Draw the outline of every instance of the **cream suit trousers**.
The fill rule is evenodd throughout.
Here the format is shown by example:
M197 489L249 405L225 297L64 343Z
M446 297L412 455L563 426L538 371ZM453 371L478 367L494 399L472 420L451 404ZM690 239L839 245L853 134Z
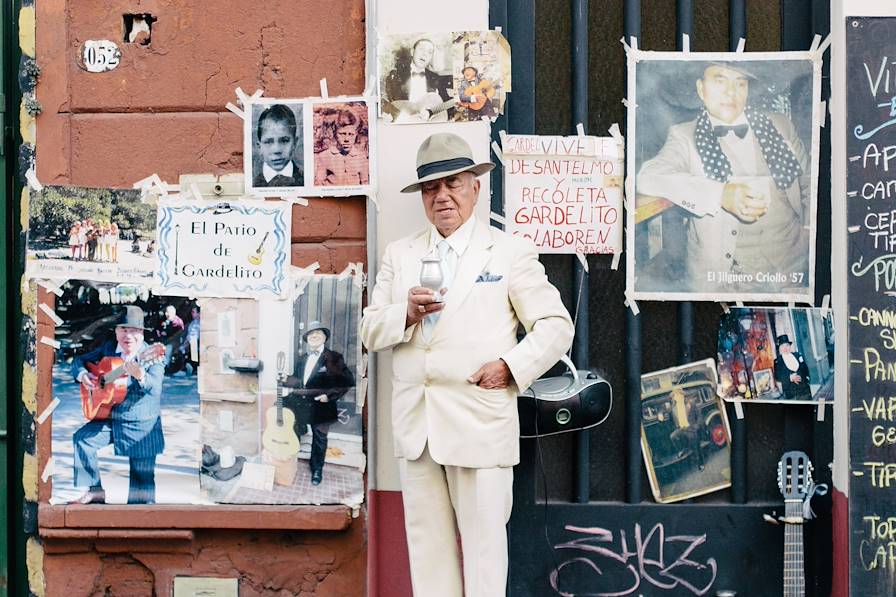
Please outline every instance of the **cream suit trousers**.
M417 460L399 459L400 471L413 592L416 597L502 597L506 594L508 555L506 525L511 515L513 474L513 467L473 468L440 465L432 459L427 446ZM455 535L460 533L463 556L463 580L460 575L460 556Z

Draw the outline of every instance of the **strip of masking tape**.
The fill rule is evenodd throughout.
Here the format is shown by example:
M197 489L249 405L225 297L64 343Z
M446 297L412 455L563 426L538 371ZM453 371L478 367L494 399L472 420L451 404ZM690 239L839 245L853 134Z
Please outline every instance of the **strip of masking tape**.
M365 277L363 266L363 262L357 262L355 265L353 279L353 284L359 289L364 287Z
M137 181L133 183L132 188L139 189L144 187L148 187L152 185L154 174L144 178Z
M493 30L500 34L502 31L502 27L500 26L496 26Z
M578 260L581 264L586 273L589 273L589 268L586 256L582 253L575 253L575 254Z
M346 266L337 276L337 280L342 280L353 274L354 270L355 264L350 262Z
M60 282L54 282L47 280L38 280L38 285L42 287L46 290L60 297L63 295L63 291L61 287L68 281L64 280Z
M613 257L611 263L611 270L618 270L619 264L620 264L622 251L621 250L617 250L613 253Z
M37 306L54 322L54 324L58 326L63 324L64 320L58 316L54 310L46 303L41 303Z
M730 308L728 304L724 302L723 301L720 305L724 313L726 314L730 313Z
M39 192L43 189L43 185L38 181L36 174L33 167L27 170L25 176L27 182L29 187L34 190Z
M640 312L637 304L632 295L629 291L626 291L624 304L632 310L633 315L639 315Z
M817 49L819 56L824 53L831 44L832 38L830 34L825 37L825 38L819 45Z
M52 347L55 349L59 349L61 347L61 343L54 339L47 336L42 336L40 340L41 343Z
M619 142L624 143L624 138L619 127L618 123L614 123L609 127L608 132L615 140Z
M311 264L305 267L301 267L295 266L292 267L293 276L298 278L303 277L309 277L314 275L316 271L320 268L320 263L316 261Z
M745 49L745 38L741 37L742 38L739 38L737 46L735 51L738 53L743 53Z
M309 203L308 199L301 197L297 195L285 195L281 197L282 200L290 202L292 204L296 204L308 207Z
M860 225L855 225L847 228L848 233L853 233L858 232L862 229Z
M797 306L796 305L794 301L790 301L789 303L788 301L788 307L789 309L793 309Z
M320 92L322 98L329 98L328 87L326 78L322 78L320 81Z
M628 108L629 107L629 103L627 99L628 98L622 98L622 100L621 101L624 106L624 107Z
M623 177L620 175L604 175L602 178L602 186L605 188L622 188L623 182Z
M740 399L735 399L734 404L735 414L737 419L744 419L744 412L742 402Z
M820 105L820 114L821 116L820 121L820 125L823 129L825 127L826 117L826 102L821 100Z
M51 455L48 459L41 475L41 481L46 483L49 478L54 474L55 470L55 458Z
M735 304L737 307L742 308L744 307L743 301L736 301Z
M191 183L189 189L189 190L194 198L195 199L200 201L204 199L204 198L197 184L195 183Z
M245 120L245 115L244 111L239 108L229 101L225 106L226 110L227 109L243 120Z
M626 37L621 37L620 41L624 47L626 54L629 54L632 50L631 46L628 43L625 38Z
M580 137L584 137L585 135L585 131L583 123L580 122L576 124L576 128L577 136Z
M46 408L40 413L36 419L37 424L43 424L47 419L59 405L61 403L59 398L54 398Z
M504 215L495 212L491 212L490 215L490 219L495 221L503 226L506 226L506 220Z
M682 53L690 53L690 41L689 34L683 32L682 37Z
M830 294L825 294L822 300L821 309L826 311L829 310L830 306Z
M812 53L816 52L820 44L821 40L821 34L815 34L813 38L812 42L808 51Z
M258 99L258 98L262 97L264 90L262 89L256 89L256 91L250 96L249 97L250 100Z
M242 87L235 87L235 93L238 98L238 102L245 108L248 102L249 102L249 98L241 88Z
M491 146L492 149L499 162L503 165L504 163L503 157L503 153L497 141L492 141Z
M372 75L368 77L366 86L362 93L362 96L372 98L374 95L374 91L376 88L376 76Z
M630 43L632 50L637 51L639 47L638 44L638 39L636 36L632 36L631 39Z
M823 422L825 417L825 413L826 403L825 399L821 398L818 403L817 408L816 420L819 422Z

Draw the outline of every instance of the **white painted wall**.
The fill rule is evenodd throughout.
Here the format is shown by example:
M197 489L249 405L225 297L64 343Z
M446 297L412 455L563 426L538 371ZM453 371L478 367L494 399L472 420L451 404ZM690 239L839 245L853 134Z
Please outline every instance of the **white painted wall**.
M415 169L416 149L426 137L436 132L453 132L465 138L472 146L476 162L489 160L490 126L487 122L437 124L433 125L386 125L381 122L377 131L378 209L375 220L375 263L371 261L369 268L373 274L388 242L408 235L428 225L422 207L419 193L404 195L398 191L416 179ZM454 0L447 2L428 0L372 0L369 6L368 23L375 28L368 34L368 55L375 55L377 35L434 31L488 30L488 0ZM399 490L398 466L393 454L393 439L391 427L391 354L383 353L376 357L376 390L370 392L374 431L368 455L370 465L369 484L371 490ZM476 212L478 217L487 222L490 209L490 189L488 176L483 176L481 193ZM375 62L367 62L370 74L375 75Z
M847 335L846 331L848 319L846 289L847 279L846 166L846 98L845 21L847 16L896 16L896 3L891 0L831 0L831 86L832 92L830 102L832 151L831 155L832 239L832 301L837 329L836 339L834 429L834 460L833 483L838 490L848 495L849 471L849 411L847 387L848 367Z

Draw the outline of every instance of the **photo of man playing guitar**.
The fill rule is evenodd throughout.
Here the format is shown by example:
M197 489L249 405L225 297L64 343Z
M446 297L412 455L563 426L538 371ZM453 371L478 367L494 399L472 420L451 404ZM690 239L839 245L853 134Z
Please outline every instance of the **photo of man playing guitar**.
M138 306L126 306L115 326L115 338L86 353L73 357L70 374L80 384L85 415L92 418L74 433L74 485L86 491L72 503L106 503L106 493L100 477L97 451L112 443L116 455L127 456L130 462L128 504L150 504L155 502L155 458L164 451L165 443L162 429L160 401L165 368L165 345L158 344L147 347L144 338L144 311ZM97 399L106 401L105 408L99 408Z

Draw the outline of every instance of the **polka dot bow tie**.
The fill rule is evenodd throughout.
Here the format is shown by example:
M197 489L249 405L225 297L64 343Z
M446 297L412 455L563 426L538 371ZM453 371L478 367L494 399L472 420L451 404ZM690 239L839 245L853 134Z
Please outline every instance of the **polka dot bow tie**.
M777 188L785 192L803 172L801 165L783 137L769 118L751 107L747 107L745 113L748 123L735 126L712 126L705 109L696 121L695 140L697 151L703 164L704 173L709 179L727 183L732 175L731 163L720 146L718 138L733 130L741 139L745 136L749 127L752 127L762 154L768 166ZM716 129L727 129L720 133Z
M748 125L744 123L739 125L717 125L713 127L713 132L716 137L723 137L730 132L734 132L739 138L743 139L746 135L749 129Z

